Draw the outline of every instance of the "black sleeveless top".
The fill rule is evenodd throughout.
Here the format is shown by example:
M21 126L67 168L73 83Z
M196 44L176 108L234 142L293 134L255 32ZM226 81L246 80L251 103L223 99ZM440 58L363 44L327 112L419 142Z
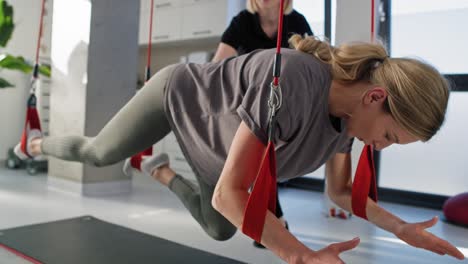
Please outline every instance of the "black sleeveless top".
M277 37L271 38L267 36L261 27L259 15L257 14L252 14L245 9L233 18L229 26L222 35L221 42L227 44L235 49L239 55L245 54L257 49L268 49L276 47ZM314 34L303 15L294 10L289 14L284 16L283 23L282 47L289 48L288 40L292 35L297 33L302 35L306 34L310 36Z

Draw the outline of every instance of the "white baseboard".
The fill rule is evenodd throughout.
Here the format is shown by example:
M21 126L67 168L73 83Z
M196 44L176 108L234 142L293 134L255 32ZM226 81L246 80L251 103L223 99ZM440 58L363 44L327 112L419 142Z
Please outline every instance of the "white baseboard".
M110 182L88 183L83 184L83 183L73 181L55 177L48 176L48 188L54 190L73 194L87 196L106 196L110 195L123 194L131 192L132 188L132 183L131 179L127 180L115 181Z

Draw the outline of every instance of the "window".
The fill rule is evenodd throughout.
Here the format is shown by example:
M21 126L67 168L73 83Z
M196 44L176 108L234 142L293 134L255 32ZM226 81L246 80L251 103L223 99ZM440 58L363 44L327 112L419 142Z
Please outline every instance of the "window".
M463 92L451 96L446 120L444 125L438 134L430 141L426 143L415 143L407 145L394 145L381 152L381 156L379 174L379 186L381 187L408 191L451 196L468 190L468 140L465 139L468 134L468 126L461 120L466 120L466 115L468 112L468 93Z
M315 35L323 39L325 38L332 39L331 29L333 28L331 25L332 21L331 20L333 10L332 9L332 2L335 2L337 0L295 0L293 6L295 10L304 15L310 26Z
M397 57L412 55L417 55L435 66L442 72L446 74L468 74L468 53L467 49L468 45L468 35L465 28L468 23L468 1L464 0L447 0L443 1L437 0L391 0L391 29L390 44L392 56Z
M435 66L440 71L452 80L456 92L452 92L445 123L438 134L429 143L417 143L405 146L393 146L380 153L379 188L383 190L391 190L393 194L414 193L406 202L414 204L415 200L421 200L437 196L444 197L466 191L468 187L468 167L467 158L468 142L465 138L468 132L468 126L465 125L466 115L468 111L468 94L462 91L468 91L468 49L468 36L465 32L464 26L468 24L468 2L463 0L448 0L444 1L434 0L382 0L383 7L380 11L386 16L381 21L381 37L386 40L392 57L400 57L407 56L420 58ZM443 200L439 199L439 204L429 205L435 207L440 207Z

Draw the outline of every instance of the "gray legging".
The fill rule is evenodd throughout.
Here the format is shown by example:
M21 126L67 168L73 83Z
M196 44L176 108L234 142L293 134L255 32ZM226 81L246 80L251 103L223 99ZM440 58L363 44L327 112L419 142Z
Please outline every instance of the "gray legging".
M76 161L97 166L104 166L116 163L144 150L151 146L166 136L171 130L163 108L165 85L172 73L175 66L168 66L154 75L140 92L135 95L105 126L96 137L71 136L57 137L46 137L42 142L42 153L64 160ZM175 193L208 235L217 240L226 240L232 237L236 231L236 227L214 209L211 204L214 187L208 184L197 175L198 187L178 174L169 184L170 190Z

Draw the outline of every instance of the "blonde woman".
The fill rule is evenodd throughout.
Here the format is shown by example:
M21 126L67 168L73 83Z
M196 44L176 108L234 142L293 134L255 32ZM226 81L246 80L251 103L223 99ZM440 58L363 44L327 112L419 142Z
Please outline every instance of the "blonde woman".
M255 51L246 55L230 58L218 63L199 64L180 64L167 67L155 74L142 90L94 137L71 136L30 138L27 150L29 155L49 155L62 159L103 166L118 162L151 146L172 130L176 136L186 157L196 174L198 181L197 186L171 170L166 159L159 156L145 160L143 171L151 175L175 193L207 234L217 240L227 240L243 225L243 214L251 185L256 175L267 139L268 103L274 49ZM289 40L296 50L282 50L282 106L277 113L276 146L278 175L283 179L298 177L316 169L328 160L332 166L328 178L330 197L341 207L351 211L351 191L348 182L350 171L350 140L355 137L380 150L394 144L407 144L418 141L428 141L437 133L444 121L449 95L449 86L441 74L432 67L415 59L389 58L384 48L377 44L352 44L335 47L314 38L295 35ZM272 213L268 211L260 242L288 263L343 263L339 256L341 252L355 248L360 243L358 239L335 243L321 249L310 249L293 236ZM396 216L369 200L366 208L369 221L393 234L410 245L463 260L463 254L448 242L425 230L436 224L437 218L417 223L410 223Z
M232 20L222 36L213 60L214 62L230 57L245 54L257 49L267 49L276 47L278 26L278 16L280 4L280 0L247 0L246 5L246 10L242 11L236 16ZM286 0L284 4L282 47L289 48L288 40L293 34L308 35L312 36L313 33L308 23L302 14L293 9L293 0Z

